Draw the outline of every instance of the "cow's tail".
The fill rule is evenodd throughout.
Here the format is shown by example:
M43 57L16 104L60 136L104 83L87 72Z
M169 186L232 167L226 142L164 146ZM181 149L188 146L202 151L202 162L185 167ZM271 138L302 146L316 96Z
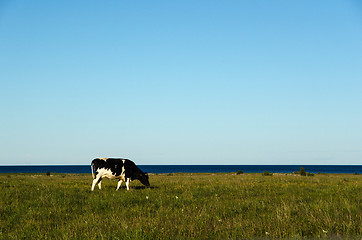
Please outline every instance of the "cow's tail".
M94 165L92 161L91 166L92 178L95 179L94 170Z

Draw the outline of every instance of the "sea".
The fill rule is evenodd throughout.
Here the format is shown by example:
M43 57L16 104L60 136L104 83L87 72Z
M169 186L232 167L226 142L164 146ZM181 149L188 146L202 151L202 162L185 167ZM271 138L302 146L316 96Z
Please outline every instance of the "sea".
M296 171L300 171L301 166L308 172L317 174L318 173L335 173L358 174L362 174L362 165L137 165L141 170L145 172L157 174L168 173L229 173L236 172L240 170L245 173L260 173L267 171L274 173L292 173ZM90 165L25 165L23 166L18 165L14 166L0 166L0 173L45 173L48 171L52 173L69 173L76 174L91 173Z

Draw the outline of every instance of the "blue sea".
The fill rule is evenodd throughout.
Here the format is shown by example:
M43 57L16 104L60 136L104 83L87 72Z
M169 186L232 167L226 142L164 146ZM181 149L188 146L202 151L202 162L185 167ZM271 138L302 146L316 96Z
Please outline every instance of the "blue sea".
M150 173L219 173L226 172L224 173L237 172L239 169L245 173L260 173L267 171L274 173L290 173L301 170L299 168L304 167L307 172L316 173L343 173L352 174L357 173L362 174L362 165L137 165L142 171ZM91 173L90 165L37 165L39 166L31 165L26 166L0 166L0 173L44 173L48 171L55 173L74 173L78 174L83 173Z

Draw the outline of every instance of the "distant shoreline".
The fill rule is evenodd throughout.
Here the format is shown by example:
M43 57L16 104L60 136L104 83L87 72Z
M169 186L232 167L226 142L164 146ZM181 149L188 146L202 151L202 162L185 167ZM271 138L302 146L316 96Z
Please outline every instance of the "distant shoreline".
M260 173L267 171L274 173L292 173L300 170L301 167L304 167L306 171L314 174L323 173L331 173L362 174L362 165L137 165L145 172L158 174L165 173L229 173L236 172L240 170L245 173ZM16 165L12 166L0 166L0 173L43 173L47 171L54 173L90 173L90 165Z

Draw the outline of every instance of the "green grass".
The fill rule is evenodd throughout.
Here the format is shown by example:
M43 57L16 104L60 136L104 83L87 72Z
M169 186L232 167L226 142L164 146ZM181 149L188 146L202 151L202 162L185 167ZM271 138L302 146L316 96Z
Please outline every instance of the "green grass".
M125 188L115 191L117 182L105 179L102 184L102 191L97 186L94 192L90 191L92 180L90 175L60 174L49 176L45 174L0 174L0 239L190 239L316 239L320 238L331 239L362 239L362 208L361 204L362 194L362 175L329 174L310 177L297 175L275 174L266 177L261 174L243 174L239 175L231 174L192 174L150 175L151 188L144 188L137 180L131 183L131 189L128 193Z

